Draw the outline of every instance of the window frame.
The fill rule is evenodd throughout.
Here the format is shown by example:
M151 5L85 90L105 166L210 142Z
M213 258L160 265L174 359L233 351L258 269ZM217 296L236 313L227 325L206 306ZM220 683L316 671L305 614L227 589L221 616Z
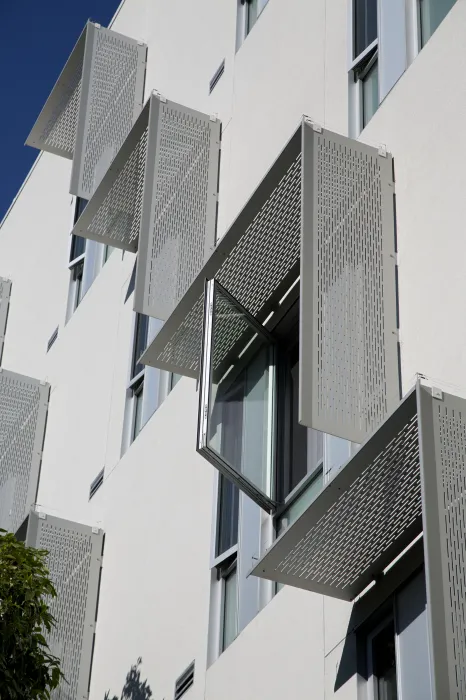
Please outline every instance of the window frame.
M292 506L322 474L322 488L325 488L330 480L329 475L334 470L338 471L351 457L360 446L348 441L348 454L342 463L329 468L328 441L332 436L322 433L323 445L322 456L310 471L306 473L303 477L283 499L279 501L279 461L283 459L283 441L280 434L283 430L283 375L280 365L281 357L288 344L287 337L291 338L289 345L290 349L295 343L292 337L293 326L286 325L280 333L280 323L272 334L261 324L214 278L205 282L203 339L201 358L197 436L197 451L214 466L223 477L230 480L242 493L250 498L261 508L273 516L274 530L276 534L278 525L283 523L283 517ZM209 417L211 405L211 362L215 312L214 299L217 291L234 305L246 318L274 347L274 371L272 379L274 386L273 412L271 428L272 432L271 449L271 494L270 498L259 490L249 479L238 472L209 446ZM292 313L293 303L286 313ZM299 295L294 302L298 303ZM290 320L293 325L293 315Z
M239 634L239 613L238 606L239 580L238 557L237 553L224 559L223 564L217 564L217 574L218 578L221 582L221 593L220 597L221 603L219 641L219 656L235 641ZM225 631L226 609L226 590L227 580L233 573L236 577L236 586L235 590L236 594L235 615L235 626L236 634L229 644L225 644Z
M252 26L249 26L249 16L248 5L251 5L254 0L237 0L238 4L237 9L237 42L236 50L238 51L255 26L265 8L268 4L270 0L257 0L258 12L255 20Z
M391 602L391 611L367 634L366 645L367 673L367 700L381 700L377 687L377 678L375 674L374 663L373 643L376 637L385 629L390 625L393 625L394 635L396 669L397 693L399 700L401 700L399 677L399 661L396 625L395 606L396 595Z
M268 512L274 512L278 504L275 500L274 466L275 454L271 454L271 468L272 472L271 487L272 493L271 498L262 492L253 482L241 474L209 446L209 429L211 394L210 388L211 381L212 339L214 327L214 299L217 291L231 302L247 319L250 324L269 342L273 353L275 349L275 340L271 333L261 324L215 279L205 281L204 310L204 323L201 362L197 435L197 451L224 475L238 485L240 489L261 507ZM277 408L274 396L272 401L271 430L276 435ZM273 373L272 382L276 386L275 358L271 365Z

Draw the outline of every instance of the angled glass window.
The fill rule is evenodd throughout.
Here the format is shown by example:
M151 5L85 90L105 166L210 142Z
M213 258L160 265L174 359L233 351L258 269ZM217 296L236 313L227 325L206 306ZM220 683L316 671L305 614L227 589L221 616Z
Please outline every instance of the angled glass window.
M270 511L274 508L272 493L273 438L275 418L275 350L272 336L226 291L213 279L206 283L205 314L200 416L198 442L198 450L224 474L261 506Z

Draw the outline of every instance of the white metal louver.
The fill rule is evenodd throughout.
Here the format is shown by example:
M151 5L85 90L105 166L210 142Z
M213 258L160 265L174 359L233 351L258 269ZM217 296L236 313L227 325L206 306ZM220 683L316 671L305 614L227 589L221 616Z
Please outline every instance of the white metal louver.
M0 277L0 367L2 362L3 348L5 339L9 305L11 293L11 281L7 279Z
M73 159L70 193L89 199L130 130L142 107L147 47L142 43L96 24L88 22L44 106L26 142L31 146Z
M103 534L102 530L42 513L31 511L29 516L26 545L48 551L47 561L52 581L57 592L57 597L48 601L50 611L56 620L56 625L48 635L47 640L52 654L60 658L62 671L65 677L51 695L52 700L81 700L88 697L100 576L103 550Z
M397 319L396 259L393 168L391 156L359 142L305 123L303 127L303 166L300 344L301 367L300 376L300 421L307 426L361 444L396 406L400 400Z
M16 532L23 522L36 499L45 432L50 386L35 379L0 369L0 527L9 531Z

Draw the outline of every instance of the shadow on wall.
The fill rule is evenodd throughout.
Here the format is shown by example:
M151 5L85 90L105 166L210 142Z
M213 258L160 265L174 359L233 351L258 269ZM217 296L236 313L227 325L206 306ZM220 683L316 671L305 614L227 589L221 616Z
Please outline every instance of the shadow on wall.
M103 700L149 700L154 697L152 691L146 680L141 681L141 672L140 667L142 663L142 658L140 657L135 665L132 666L126 677L126 680L121 693L120 699L116 696L110 696L110 690L105 695Z

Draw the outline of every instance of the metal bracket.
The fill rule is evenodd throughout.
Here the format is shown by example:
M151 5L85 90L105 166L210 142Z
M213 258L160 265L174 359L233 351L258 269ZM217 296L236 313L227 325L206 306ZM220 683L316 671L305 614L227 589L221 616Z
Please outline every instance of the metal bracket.
M378 152L379 156L386 158L387 156L387 151L386 146L385 144L381 144L379 147Z
M155 96L161 101L159 102L165 103L167 102L167 98L158 91L153 89L152 94Z
M97 534L98 535L100 530L99 529L98 527L93 526L92 528L92 532L93 534Z
M432 387L432 397L439 400L443 400L443 391L436 387Z

